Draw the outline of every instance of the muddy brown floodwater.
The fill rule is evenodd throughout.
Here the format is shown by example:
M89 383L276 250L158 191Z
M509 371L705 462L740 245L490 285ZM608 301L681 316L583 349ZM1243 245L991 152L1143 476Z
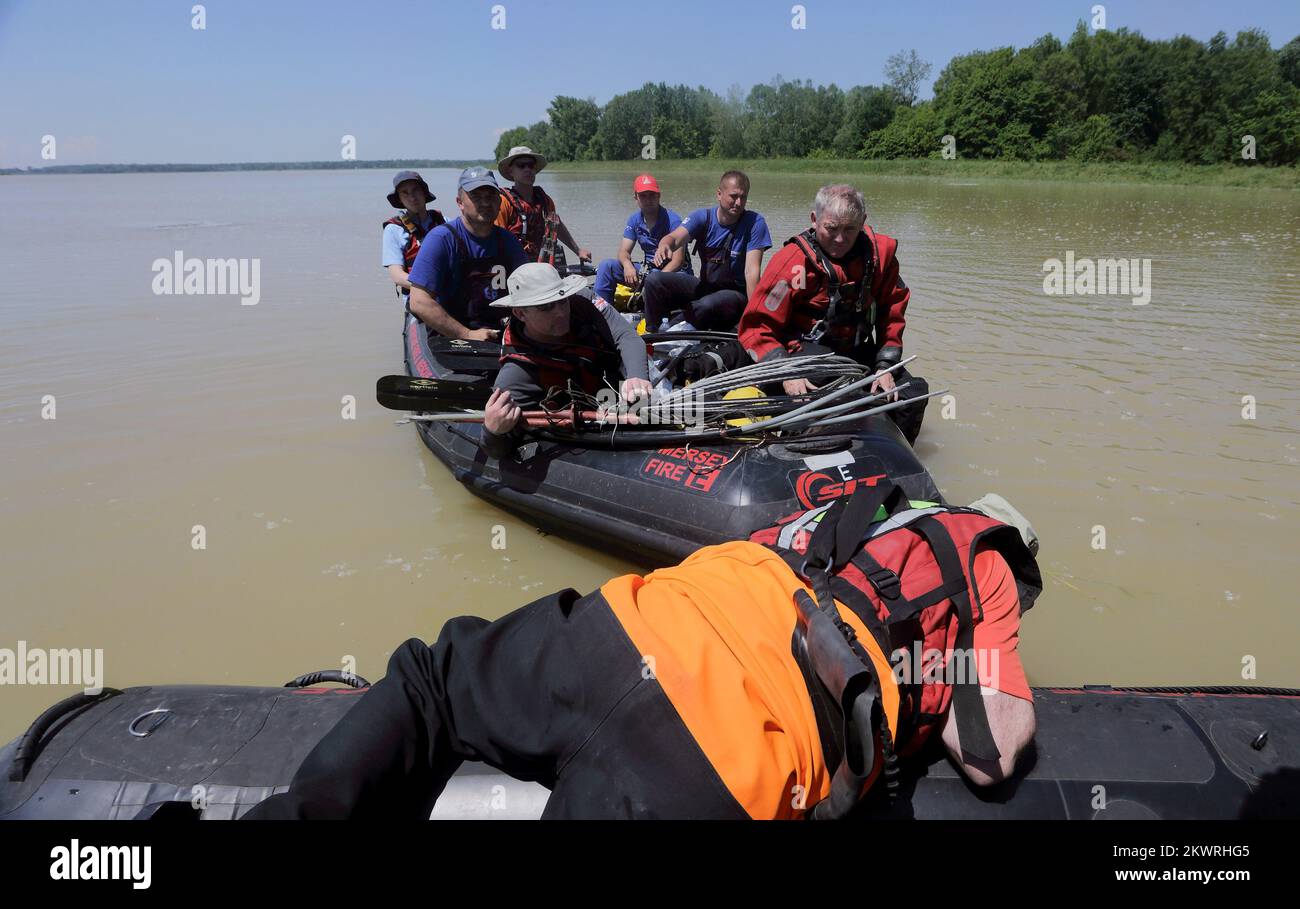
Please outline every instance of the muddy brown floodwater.
M414 431L372 402L376 376L401 371L401 306L378 263L388 171L34 176L0 178L0 578L0 647L103 648L106 685L189 682L275 685L353 656L358 674L378 678L393 647L408 636L433 637L447 617L468 612L494 617L561 586L589 589L636 566L538 531L467 494L427 452ZM873 226L899 239L902 274L913 290L905 345L932 386L954 390L949 414L935 401L916 449L949 500L961 504L997 490L1028 515L1041 535L1046 591L1023 625L1021 651L1033 684L1242 683L1300 686L1297 535L1300 495L1300 199L1282 191L890 178L863 182ZM600 257L613 255L632 201L624 178L581 172L543 175L575 236ZM237 295L154 295L153 261L184 256L260 259L260 300L244 307ZM1045 294L1045 261L1149 258L1149 298ZM754 173L751 206L766 215L777 244L803 226L820 177ZM75 687L0 686L0 741L16 735L42 709ZM665 203L683 214L713 198L711 177L665 179ZM453 171L426 173L445 213L454 214ZM505 526L506 549L491 548L495 526ZM346 395L356 396L356 419L343 419ZM201 524L207 548L191 546ZM51 395L55 419L42 418Z

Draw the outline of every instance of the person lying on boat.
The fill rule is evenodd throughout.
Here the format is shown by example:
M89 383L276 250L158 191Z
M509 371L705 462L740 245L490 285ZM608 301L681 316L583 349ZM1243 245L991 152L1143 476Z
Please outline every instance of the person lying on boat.
M476 760L552 790L542 818L838 818L863 801L887 806L899 788L900 765L929 741L939 741L969 782L982 787L1009 778L1036 730L1034 702L1017 649L1021 616L1042 589L1041 573L1018 530L972 509L916 508L885 483L740 540L700 549L675 567L614 578L586 597L568 588L492 621L468 615L447 621L433 645L412 638L394 650L385 676L314 746L287 789L251 808L248 819L424 819L462 761ZM897 527L882 525L879 507Z
M519 267L508 279L509 295L494 301L490 306L511 310L502 342L501 365L486 409L480 444L490 456L500 459L512 455L522 437L521 408L538 405L556 389L578 388L592 396L606 389L617 389L620 399L629 404L650 395L646 346L624 318L603 300L594 302L577 293L586 287L586 279L578 276L561 277L554 267L545 263L529 263ZM628 422L635 422L635 414L627 414Z
M829 349L880 370L895 365L902 359L902 341L910 290L899 273L896 240L867 226L864 195L851 185L841 184L821 187L814 200L810 228L788 240L771 260L740 318L739 341L756 363L802 353L821 353ZM893 392L887 400L912 399L929 393L926 381L902 369L882 375L870 390ZM909 442L913 444L921 428L926 400L889 412ZM806 378L784 382L786 394L804 394L812 386ZM894 391L896 384L911 383L907 389Z
M509 275L526 261L523 248L511 233L494 224L500 204L500 189L491 171L480 166L465 169L459 177L456 203L462 216L432 230L423 241L410 271L409 311L434 333L448 338L485 341L496 340L500 332L492 327L498 320L488 305L504 292Z
M556 235L554 239L567 245L578 254L580 260L590 260L591 254L589 250L579 245L559 216L553 199L535 182L537 175L547 164L547 158L525 146L510 148L509 154L498 163L498 171L504 179L514 181L512 186L501 189L502 201L496 224L509 230L523 245L528 261L535 262L540 260L545 243L549 222Z
M594 289L595 298L613 304L617 285L636 288L644 275L655 268L654 262L659 242L681 224L681 218L675 211L661 206L661 190L655 178L649 174L640 174L633 182L634 197L639 209L627 219L617 257L603 260L598 267ZM691 262L684 245L674 251L662 268L663 272L692 274ZM630 255L638 245L643 253L643 263L634 263Z
M436 198L418 172L404 169L393 178L393 191L387 197L389 204L401 211L384 222L382 240L382 264L396 287L398 295L406 299L410 291L409 273L415 261L422 241L431 230L445 223L445 218L439 210L426 208Z
M699 329L734 331L743 308L760 280L764 253L773 244L763 215L746 209L750 180L742 171L729 171L723 174L716 193L718 205L693 211L659 242L653 262L660 270L647 274L642 292L647 330L658 331L664 321L680 311L691 325ZM696 242L695 250L701 260L701 276L664 269L678 249L683 248L691 238Z

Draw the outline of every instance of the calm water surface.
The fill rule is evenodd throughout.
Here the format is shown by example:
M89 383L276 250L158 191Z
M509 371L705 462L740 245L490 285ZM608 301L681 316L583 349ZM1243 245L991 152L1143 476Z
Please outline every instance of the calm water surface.
M468 612L494 617L561 586L587 590L635 566L533 529L469 495L372 396L376 376L401 371L400 305L378 263L390 173L373 171L12 177L0 179L0 646L103 648L108 686L179 682L275 684L353 656L359 674L378 678L393 647L408 636L433 637L447 617ZM914 292L905 342L932 386L954 389L957 413L946 421L932 405L917 450L948 498L959 505L994 490L1018 504L1039 530L1047 590L1024 624L1021 649L1033 684L1242 682L1243 659L1253 658L1259 685L1300 685L1297 531L1300 508L1300 200L1284 191L892 179L863 181L873 226L900 239L901 271ZM601 257L613 254L631 206L629 180L605 174L544 174L575 237ZM152 262L180 250L187 256L261 259L261 303L243 307L236 296L154 296ZM1127 297L1046 296L1043 261L1074 256L1151 259L1152 301L1135 307ZM765 214L777 243L806 225L811 196L826 178L755 173L750 206ZM73 688L0 687L0 740L16 735L37 712ZM711 176L665 178L665 203L683 213L712 199ZM454 172L426 173L444 213L454 214ZM56 420L41 419L42 396L55 395ZM494 525L505 525L507 549L491 548ZM191 548L193 526L204 525L207 549ZM357 398L356 420L341 418L345 395ZM1244 420L1242 396L1254 395L1257 417Z

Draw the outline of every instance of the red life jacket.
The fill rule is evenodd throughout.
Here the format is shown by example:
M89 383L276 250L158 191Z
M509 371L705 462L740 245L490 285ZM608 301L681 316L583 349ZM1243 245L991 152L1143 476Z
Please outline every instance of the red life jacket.
M918 751L941 721L952 703L960 704L956 718L963 751L994 762L999 757L983 706L973 641L974 619L982 615L979 593L972 579L975 548L984 543L1001 553L1016 580L1022 613L1030 608L1043 586L1034 557L1016 529L973 509L907 502L899 489L885 480L875 487L860 486L853 495L817 509L798 513L752 535L751 540L774 548L813 589L820 601L837 600L857 614L895 666L900 695L899 730L891 746L898 756ZM924 652L942 653L949 670L921 672ZM949 679L948 672L965 667L961 678Z
M881 289L874 286L880 278L878 263L884 260L877 235L865 225L862 234L857 238L842 266L833 262L816 241L815 231L811 228L787 240L785 245L795 244L803 251L809 266L824 277L816 294L797 294L792 314L792 327L802 340L822 344L840 353L847 353L859 344L870 341L876 318L876 300Z
M555 204L540 186L533 186L533 202L527 202L511 188L502 187L501 192L512 204L513 212L509 221L502 226L514 234L523 246L529 261L538 261L545 238L547 215L555 210Z
M592 396L605 387L618 388L622 375L622 360L611 331L603 316L592 302L582 297L572 297L569 304L571 319L569 340L555 344L542 344L524 334L522 323L512 315L503 334L501 363L514 362L522 365L534 376L545 397L555 388L565 392L571 385Z
M402 251L405 269L409 274L417 256L422 241L429 231L445 223L445 218L439 210L431 209L427 212L431 217L431 222L427 230L415 223L408 212L404 212L385 221L384 226L392 224L400 227L407 232L407 239Z

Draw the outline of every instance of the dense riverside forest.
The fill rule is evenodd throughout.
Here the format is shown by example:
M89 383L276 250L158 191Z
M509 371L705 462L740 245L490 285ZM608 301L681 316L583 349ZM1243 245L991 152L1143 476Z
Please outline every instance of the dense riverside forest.
M550 103L547 120L505 131L495 149L499 159L514 145L527 145L556 161L700 158L906 158L947 157L1033 161L1216 163L1294 165L1300 162L1300 36L1276 50L1261 30L1242 31L1231 41L1221 32L1205 43L1186 36L1154 41L1126 29L1089 32L1081 21L1067 43L1049 34L1022 49L1006 47L954 57L935 80L933 100L917 101L917 90L931 68L913 52L894 54L885 66L885 84L841 87L777 79L744 92L736 85L724 97L704 87L652 83L612 98L603 108L590 99L560 96Z

